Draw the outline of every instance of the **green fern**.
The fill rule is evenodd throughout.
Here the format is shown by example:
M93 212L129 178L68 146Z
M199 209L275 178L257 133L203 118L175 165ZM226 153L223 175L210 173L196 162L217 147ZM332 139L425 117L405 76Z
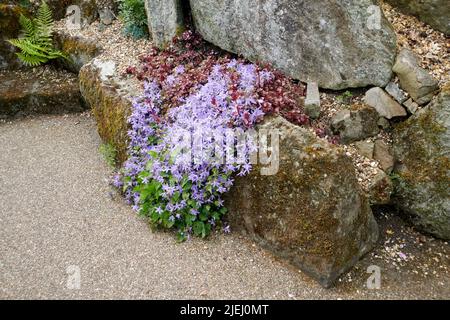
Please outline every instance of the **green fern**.
M50 60L59 58L68 59L67 55L62 52L55 49L52 40L54 24L51 10L45 1L43 1L37 12L36 18L30 19L21 14L19 21L22 28L23 38L6 40L11 44L21 50L21 52L16 54L23 63L28 66L37 66L46 63Z

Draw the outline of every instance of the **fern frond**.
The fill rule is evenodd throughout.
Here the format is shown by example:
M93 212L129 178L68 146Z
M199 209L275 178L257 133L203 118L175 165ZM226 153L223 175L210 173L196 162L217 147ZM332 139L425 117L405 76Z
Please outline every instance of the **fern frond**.
M30 55L22 53L16 53L16 54L19 58L25 65L35 67L47 62L48 62L48 59L42 57Z
M34 44L27 39L22 38L20 39L15 39L9 40L7 41L20 49L21 49L22 53L24 54L31 55L43 58L45 58L48 56L46 48L41 47L38 45Z
M43 1L37 12L37 16L35 19L35 23L37 30L39 33L41 39L43 38L47 39L51 38L53 30L54 25L51 10L47 4L46 1Z
M9 43L21 50L17 55L25 65L32 66L36 66L47 62L52 59L56 59L61 58L69 60L68 56L62 52L54 49L53 44L52 37L54 25L51 10L45 0L43 0L34 19L30 19L22 15L19 20L25 36L21 38L8 40Z
M48 53L49 60L50 59L54 59L61 58L66 60L70 60L67 54L64 53L58 50L53 50Z
M21 14L19 18L19 22L22 27L22 29L24 32L26 38L35 38L36 34L36 29L34 24L33 21L22 14Z

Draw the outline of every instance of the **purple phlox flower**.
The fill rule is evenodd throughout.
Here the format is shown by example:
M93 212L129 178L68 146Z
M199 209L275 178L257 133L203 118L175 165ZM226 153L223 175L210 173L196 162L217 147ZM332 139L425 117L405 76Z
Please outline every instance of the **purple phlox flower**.
M176 75L183 74L185 72L185 68L184 65L181 65L177 66L174 70Z
M254 124L264 116L265 114L259 107L257 108L256 108L250 116L250 119L253 124Z
M223 229L224 233L227 234L231 233L231 229L230 225L226 225Z
M217 206L219 207L223 207L224 206L224 202L222 198L221 200L220 197L217 201Z
M174 86L176 84L177 80L176 76L172 75L169 75L166 80L166 84L170 87Z
M170 212L174 212L176 210L174 205L172 203L168 203L166 206L166 211Z

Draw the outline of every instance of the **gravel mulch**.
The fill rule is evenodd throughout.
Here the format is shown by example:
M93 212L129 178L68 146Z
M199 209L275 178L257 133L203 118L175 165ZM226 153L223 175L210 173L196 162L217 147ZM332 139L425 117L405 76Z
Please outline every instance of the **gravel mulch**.
M415 17L403 14L389 4L382 2L382 8L387 18L391 23L397 35L397 40L399 48L406 48L412 50L420 58L422 67L428 70L442 85L450 80L450 38L446 36L442 33L433 29L429 26Z

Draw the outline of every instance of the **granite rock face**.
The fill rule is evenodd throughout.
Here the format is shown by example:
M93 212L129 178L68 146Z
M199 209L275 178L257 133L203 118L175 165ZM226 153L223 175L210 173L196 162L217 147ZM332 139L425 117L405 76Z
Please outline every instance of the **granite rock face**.
M247 177L237 178L234 186L229 194L227 205L230 210L230 220L235 228L242 227L254 241L303 270L321 283L324 287L330 287L337 278L357 262L359 258L373 248L378 236L378 228L373 216L367 199L363 194L359 186L351 159L347 157L342 149L330 144L304 129L291 124L279 116L265 120L263 124L258 126L258 130L276 130L280 133L279 146L279 171L272 175L262 175L260 169L264 167L258 164ZM272 160L277 158L272 155Z
M156 46L163 47L173 39L184 27L184 18L182 2L181 0L145 0L145 5L148 21L149 31Z
M441 93L426 107L417 112L405 122L397 125L394 131L394 150L396 162L395 170L397 183L396 188L396 203L418 228L439 238L450 239L450 195L449 191L450 171L450 83L447 83L442 89Z
M396 35L378 6L372 0L348 0L336 1L316 0L301 1L279 0L251 0L245 1L223 0L190 0L193 19L196 27L206 40L224 49L238 54L255 61L267 62L294 78L307 82L317 82L321 88L339 89L372 85L384 87L391 78L396 49Z
M387 2L394 6L399 8L402 12L416 16L421 20L427 23L432 27L450 36L450 1L446 0L423 0L419 1L415 0L387 0Z

